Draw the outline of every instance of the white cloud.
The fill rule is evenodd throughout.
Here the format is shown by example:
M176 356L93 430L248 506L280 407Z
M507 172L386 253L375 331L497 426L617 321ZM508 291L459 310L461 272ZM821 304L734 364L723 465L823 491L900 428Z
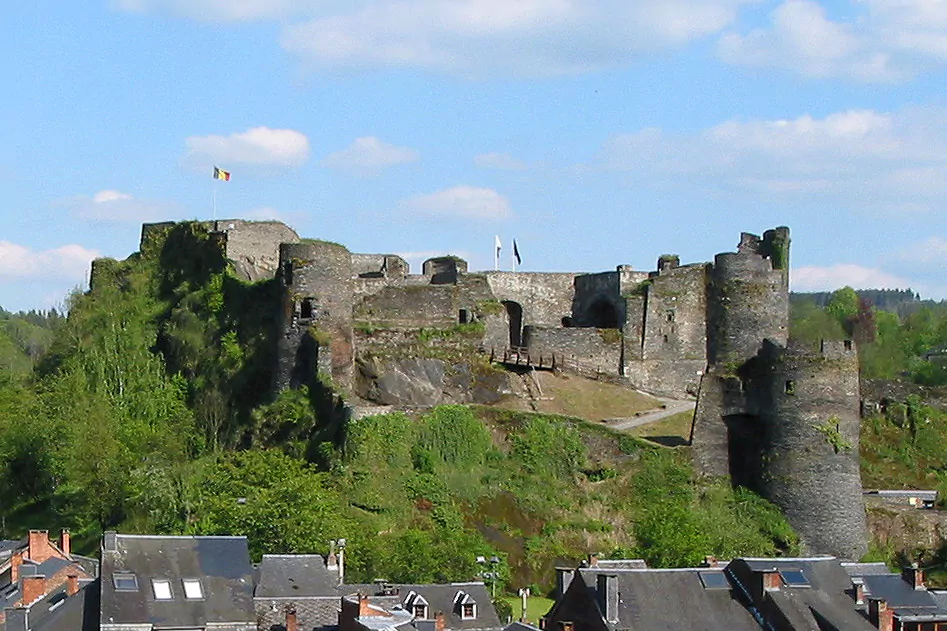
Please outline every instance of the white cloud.
M935 110L905 110L894 113L881 113L869 110L850 110L817 119L807 115L793 119L748 121L732 120L689 135L669 135L653 127L613 137L606 145L601 158L605 168L624 172L646 183L672 182L679 185L685 179L703 185L778 195L820 195L826 201L834 195L851 207L921 211L930 210L947 202L947 132L939 122L943 113Z
M88 273L91 261L99 256L98 252L76 244L72 244L49 250L37 251L24 246L6 241L0 241L0 278L7 280L18 280L33 279L46 281L50 280L75 281L84 279Z
M947 62L947 3L942 0L850 0L852 16L845 20L831 20L822 5L812 0L785 0L771 12L769 26L744 33L728 32L718 41L718 55L726 62L745 66L781 68L806 77L851 79L864 82L888 82L904 80L933 65Z
M475 156L474 161L475 165L480 168L502 170L513 171L524 170L528 167L525 163L505 153L499 153L493 152L491 153L486 153Z
M617 0L373 0L342 2L332 0L112 0L118 10L141 12L153 11L204 21L272 20L280 23L282 46L309 68L342 70L372 67L412 66L445 73L481 76L551 76L622 66L651 51L675 47L718 32L734 22L739 7L757 0L663 0L656 2Z
M839 264L827 267L810 266L792 269L790 275L792 291L833 291L842 287L848 286L858 289L905 289L911 287L911 282L906 279L875 268L870 268L852 264Z
M135 223L173 218L179 215L179 209L176 204L170 202L138 199L127 193L112 189L107 189L98 192L90 197L78 196L59 202L63 205L71 209L74 214L84 219L106 222L128 222Z
M325 12L308 21L291 25L283 31L282 46L313 68L358 68L388 66L413 66L441 72L478 76L488 75L543 76L578 73L627 64L647 52L680 45L717 32L734 21L738 7L751 0L664 0L659 3L617 0L421 0L378 0L357 5L347 12Z
M947 266L947 238L939 236L932 236L898 253L897 258L901 260L929 265L933 264L942 267Z
M229 169L233 166L292 167L301 166L309 158L310 148L308 138L300 132L289 129L273 129L261 126L227 136L213 135L188 137L185 142L186 150L185 163L197 170L207 170L216 165Z
M405 208L425 214L452 217L494 220L503 219L511 215L510 201L492 189L460 185L430 194L417 196L402 203Z
M357 138L349 147L326 156L322 161L322 165L328 168L338 169L365 174L379 171L388 167L417 161L420 157L419 152L413 149L395 146L384 142L373 136Z

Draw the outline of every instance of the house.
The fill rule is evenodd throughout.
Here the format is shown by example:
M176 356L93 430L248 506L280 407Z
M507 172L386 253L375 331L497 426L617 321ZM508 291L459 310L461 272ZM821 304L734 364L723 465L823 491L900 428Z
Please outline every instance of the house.
M581 567L576 570L564 593L545 616L544 628L548 631L652 631L671 629L690 629L704 631L759 631L759 624L741 600L742 594L730 582L722 569L712 567L679 569L640 569L610 568L600 563L596 566Z
M358 588L356 592L342 598L338 626L340 631L484 631L500 631L503 627L499 620L483 582L467 583L408 585L379 584L358 586L350 585L346 589Z
M257 578L253 602L260 631L288 631L292 626L294 631L333 631L338 625L341 598L339 563L333 552L327 558L317 554L280 555L264 555L257 569Z
M442 624L438 631L498 631L502 627L485 586L480 582L444 584L392 584L382 581L370 584L344 584L344 568L341 548L338 558L334 549L327 555L264 555L256 571L257 578L253 601L260 631L333 631L344 626L354 630L360 624L375 624L369 619L374 616L395 627L418 625L417 629L433 631L439 619Z
M101 549L101 600L99 620L101 631L146 631L166 629L256 631L257 626L253 603L253 575L246 538L229 536L171 536L127 535L105 532Z
M92 582L97 574L97 560L72 554L70 532L63 529L57 542L50 541L47 530L31 530L23 540L3 540L0 544L0 624L4 630L26 631L30 629L47 628L50 620L58 615L53 613L63 607L65 601L76 595ZM83 599L84 595L75 601Z
M697 631L748 631L762 628L775 631L871 631L879 627L869 622L869 608L859 602L858 583L871 584L875 578L883 578L875 564L851 564L847 569L834 557L801 558L738 558L723 564L708 558L704 568L660 569L610 567L601 563L578 568L565 591L545 616L544 627L547 631L655 631L669 629L685 629ZM888 626L883 631L927 631L928 627ZM889 602L915 604L914 600L893 597L888 589ZM909 611L904 609L904 622L913 622Z
M934 490L898 490L866 490L862 493L868 498L876 498L886 503L911 506L920 509L931 509L935 508L938 498L938 491Z
M888 572L873 571L859 572L857 568L848 568L856 589L856 600L866 611L867 616L874 626L881 631L947 631L947 600L942 593L932 592L926 588L923 570L915 564L903 569L900 575Z

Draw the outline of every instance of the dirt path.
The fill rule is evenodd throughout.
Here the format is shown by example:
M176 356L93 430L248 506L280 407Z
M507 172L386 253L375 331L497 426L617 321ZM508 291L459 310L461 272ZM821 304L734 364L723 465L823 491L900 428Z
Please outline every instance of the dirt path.
M656 411L643 413L637 416L626 418L605 419L604 421L610 428L618 430L625 430L655 422L678 413L690 411L692 412L695 408L696 402L692 400L661 399L661 402L664 407Z

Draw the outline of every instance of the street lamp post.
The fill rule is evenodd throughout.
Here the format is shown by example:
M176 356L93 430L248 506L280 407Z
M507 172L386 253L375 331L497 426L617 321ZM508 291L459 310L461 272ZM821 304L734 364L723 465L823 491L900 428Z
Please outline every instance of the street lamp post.
M494 555L488 560L483 556L479 556L475 559L482 568L479 573L480 577L484 579L489 579L491 588L491 599L495 601L495 585L499 575L497 569L501 559Z

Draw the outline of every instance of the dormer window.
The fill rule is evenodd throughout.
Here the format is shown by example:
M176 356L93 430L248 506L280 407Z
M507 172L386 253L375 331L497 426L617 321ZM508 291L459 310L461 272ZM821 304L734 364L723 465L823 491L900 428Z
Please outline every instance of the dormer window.
M454 598L455 612L460 614L461 620L469 620L476 619L477 615L477 610L476 601L467 593L463 591L458 591Z
M138 586L136 574L126 573L115 573L113 576L113 584L115 591L138 591Z
M204 598L201 583L199 579L183 579L182 581L185 598L189 600L199 600Z
M416 619L419 619L423 620L428 619L428 607L429 603L419 594L411 590L403 602L404 607L412 613Z
M171 581L167 579L152 579L152 583L155 600L172 600L173 596L171 585Z

